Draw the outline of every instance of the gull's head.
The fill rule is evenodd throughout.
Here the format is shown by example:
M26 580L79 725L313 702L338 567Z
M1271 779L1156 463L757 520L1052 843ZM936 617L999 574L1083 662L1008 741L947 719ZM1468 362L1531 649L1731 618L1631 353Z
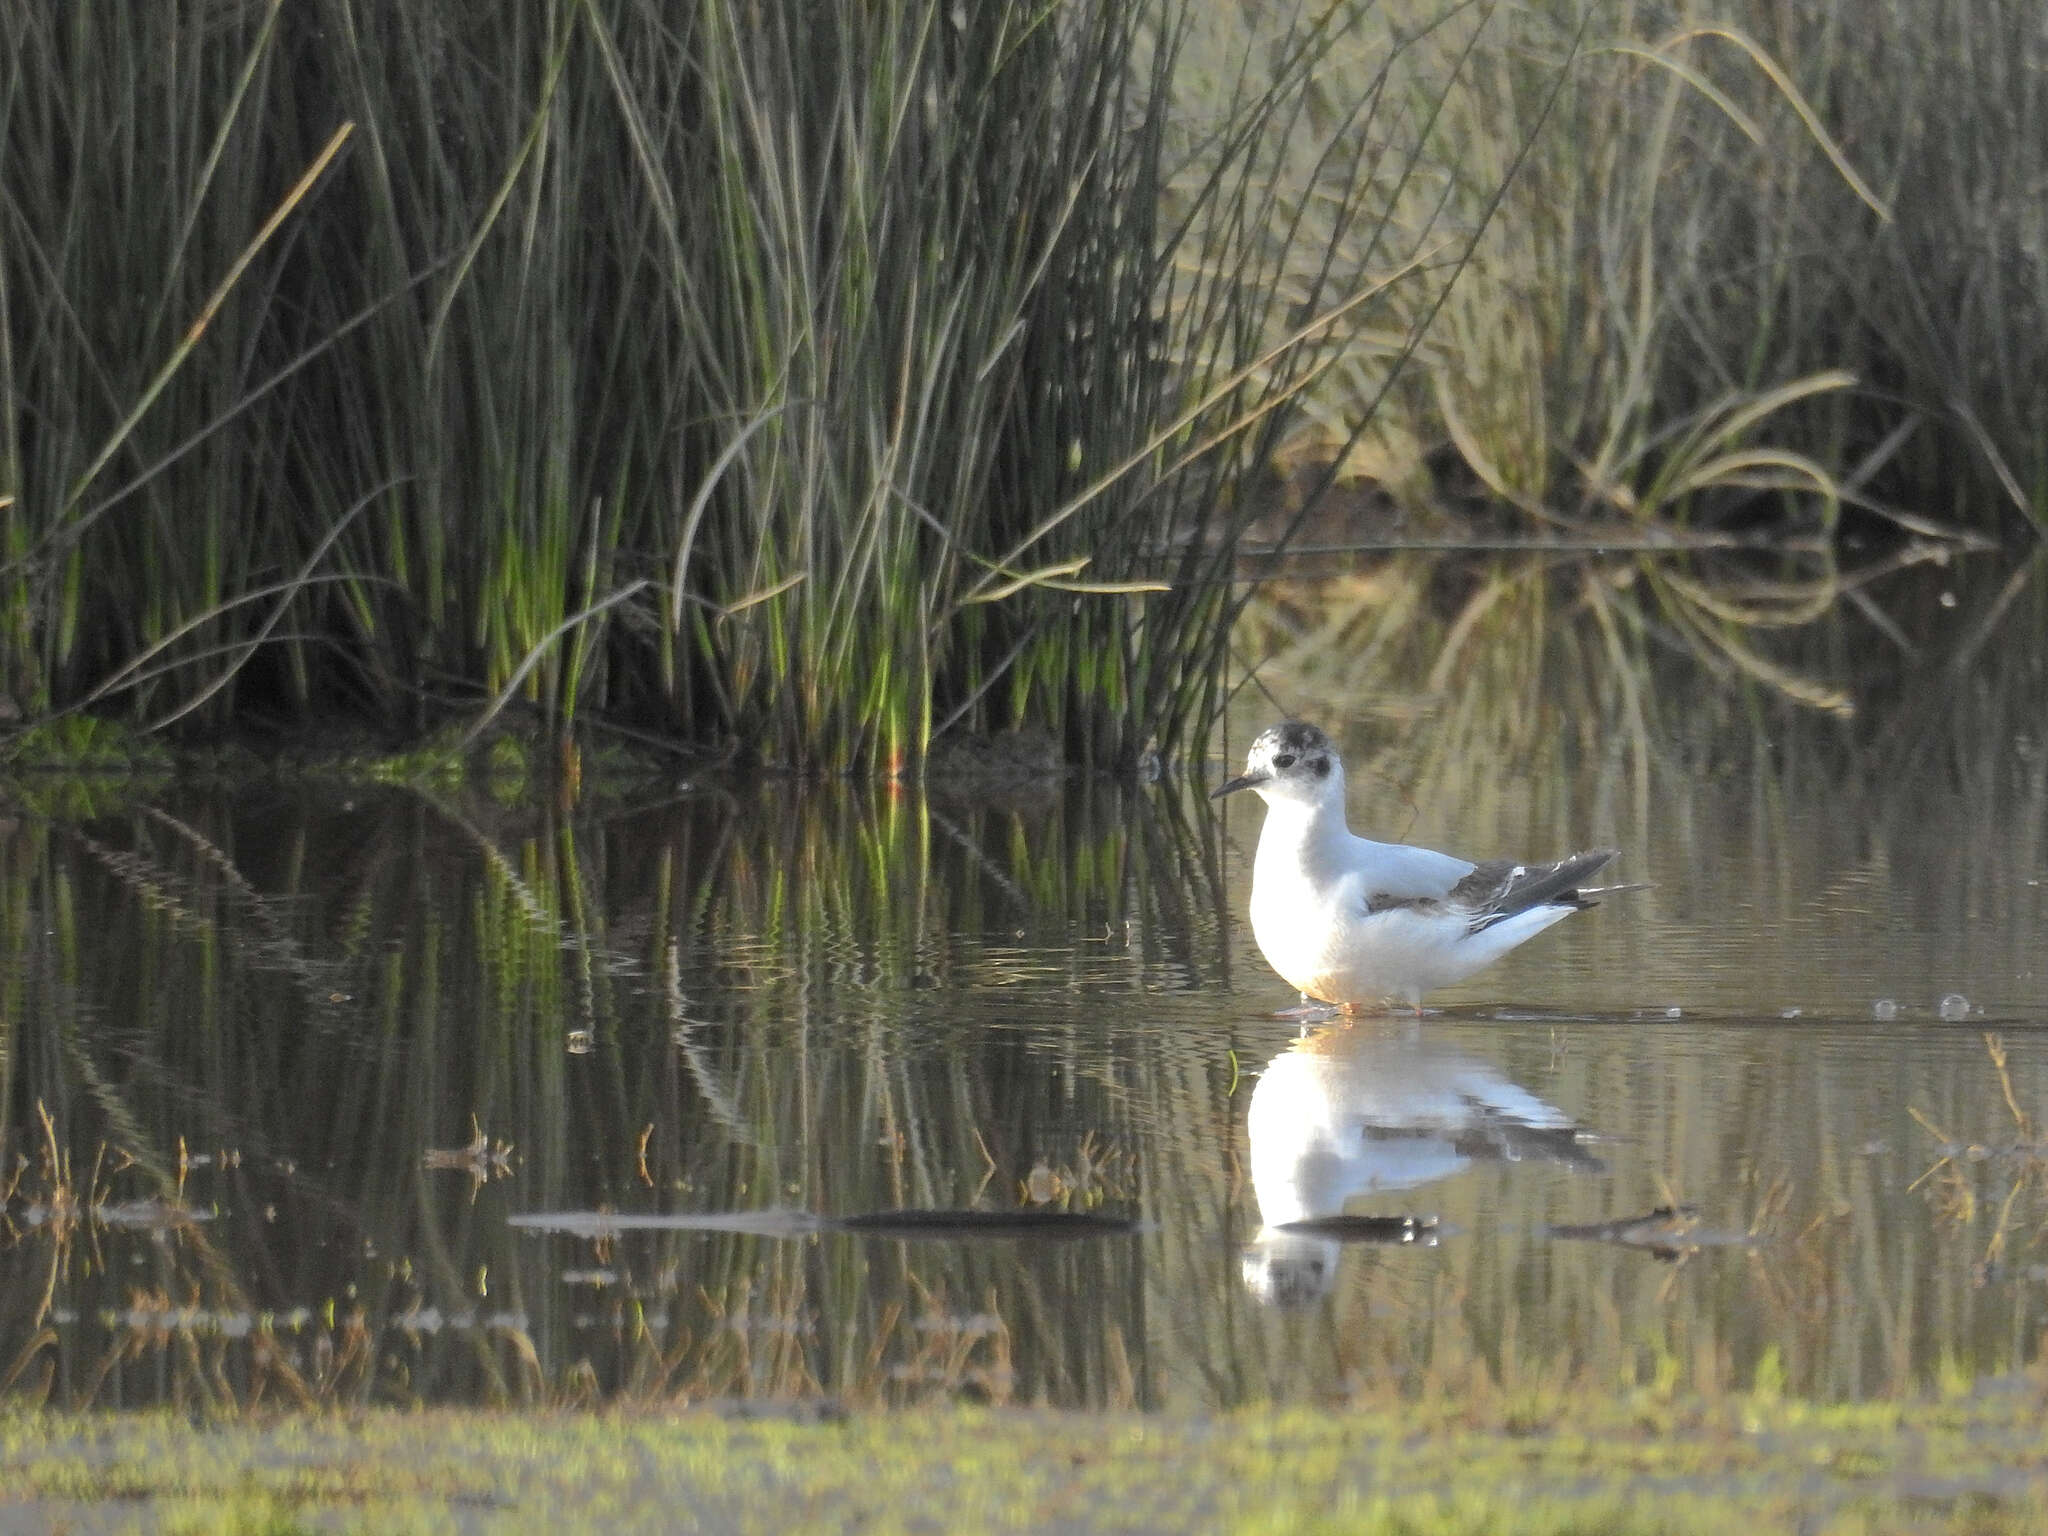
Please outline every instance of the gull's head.
M1333 798L1340 807L1343 802L1343 768L1335 746L1321 729L1303 721L1286 721L1263 730L1250 746L1245 772L1211 792L1214 799L1245 789L1255 789L1269 806L1290 802L1310 807Z
M1247 1290L1260 1302L1279 1309L1299 1309L1319 1301L1331 1292L1336 1282L1340 1250L1337 1242L1328 1238L1271 1228L1265 1229L1240 1254L1241 1279Z

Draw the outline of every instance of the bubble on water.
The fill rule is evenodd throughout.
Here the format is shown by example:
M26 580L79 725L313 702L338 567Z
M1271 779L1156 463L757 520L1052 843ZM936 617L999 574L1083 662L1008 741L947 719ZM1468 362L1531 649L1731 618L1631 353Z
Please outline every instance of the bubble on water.
M1872 1006L1873 1017L1880 1021L1893 1021L1899 1016L1899 1006L1896 1000L1887 997L1876 1000Z
M1970 1011L1968 1000L1961 993L1949 993L1942 998L1938 1010L1942 1020L1953 1021L1961 1020L1967 1017Z
M1669 1006L1664 1011L1664 1016L1668 1019L1677 1019L1682 1017L1682 1009L1677 1006Z
M1796 1007L1790 1007L1781 1010L1780 1017L1787 1020L1799 1018L1803 1014L1803 1009Z

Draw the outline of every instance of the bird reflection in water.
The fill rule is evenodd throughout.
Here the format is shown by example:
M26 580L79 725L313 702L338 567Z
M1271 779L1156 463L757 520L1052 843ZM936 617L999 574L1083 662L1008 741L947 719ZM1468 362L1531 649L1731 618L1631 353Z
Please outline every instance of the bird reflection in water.
M1569 1116L1512 1082L1490 1063L1428 1039L1414 1025L1358 1026L1346 1024L1304 1036L1271 1060L1253 1089L1247 1116L1250 1174L1263 1225L1240 1259L1246 1287L1264 1303L1299 1307L1323 1297L1334 1286L1338 1256L1345 1241L1432 1242L1435 1225L1406 1215L1348 1215L1351 1202L1395 1194L1450 1176L1477 1162L1544 1162L1594 1172L1604 1165L1582 1145L1582 1132Z

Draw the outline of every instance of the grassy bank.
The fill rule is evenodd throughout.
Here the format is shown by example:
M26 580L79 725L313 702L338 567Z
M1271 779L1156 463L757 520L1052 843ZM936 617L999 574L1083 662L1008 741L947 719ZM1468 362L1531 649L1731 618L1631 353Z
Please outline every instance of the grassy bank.
M714 1413L615 1415L372 1412L342 1417L201 1426L160 1416L0 1419L0 1511L12 1529L164 1529L184 1531L645 1529L706 1531L1140 1530L1411 1533L1415 1536L1552 1536L1593 1531L1629 1536L1797 1529L1824 1533L2037 1531L2048 1514L2048 1449L2035 1385L2017 1385L1962 1399L1827 1409L1749 1395L1711 1404L1644 1397L1534 1399L1473 1410L1449 1402L1367 1410L1246 1412L1201 1419L939 1410L896 1416L730 1418Z

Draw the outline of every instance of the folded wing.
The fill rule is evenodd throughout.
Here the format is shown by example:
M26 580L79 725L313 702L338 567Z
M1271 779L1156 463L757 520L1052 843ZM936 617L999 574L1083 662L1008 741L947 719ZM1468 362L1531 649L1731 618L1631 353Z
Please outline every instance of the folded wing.
M1447 895L1450 904L1468 911L1470 931L1478 932L1501 920L1541 905L1563 905L1580 908L1595 904L1593 892L1581 892L1582 883L1616 857L1619 850L1605 847L1574 854L1551 863L1525 864L1507 860L1492 860L1479 863Z

